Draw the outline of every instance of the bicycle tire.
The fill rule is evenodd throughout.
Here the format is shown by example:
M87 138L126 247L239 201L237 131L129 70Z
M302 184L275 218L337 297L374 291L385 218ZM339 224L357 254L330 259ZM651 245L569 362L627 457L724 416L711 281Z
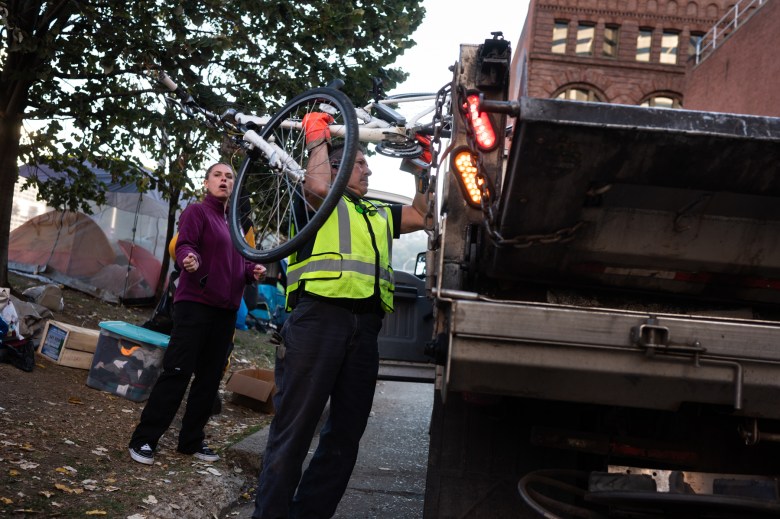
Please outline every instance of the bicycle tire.
M310 89L295 97L272 117L259 134L266 140L272 139L300 166L306 165L304 132L299 128L290 128L288 122L299 122L305 113L322 110L326 104L334 118L334 124L343 126L343 131L333 136L333 144L342 143L340 155L330 159L339 165L328 194L313 206L310 192L308 199L304 197L303 182L288 175L273 165L257 150L250 152L239 169L230 202L229 227L234 246L245 258L257 263L271 263L282 259L299 250L322 226L342 196L350 177L358 148L358 125L354 105L344 93L329 87ZM248 237L248 229L254 230Z

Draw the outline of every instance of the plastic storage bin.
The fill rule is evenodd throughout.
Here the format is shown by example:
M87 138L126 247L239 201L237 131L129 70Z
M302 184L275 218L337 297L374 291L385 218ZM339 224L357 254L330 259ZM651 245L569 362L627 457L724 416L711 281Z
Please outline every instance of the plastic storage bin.
M105 321L99 323L100 334L87 380L87 386L115 394L133 401L143 401L147 399L152 388L162 370L163 356L169 340L169 336L121 321Z

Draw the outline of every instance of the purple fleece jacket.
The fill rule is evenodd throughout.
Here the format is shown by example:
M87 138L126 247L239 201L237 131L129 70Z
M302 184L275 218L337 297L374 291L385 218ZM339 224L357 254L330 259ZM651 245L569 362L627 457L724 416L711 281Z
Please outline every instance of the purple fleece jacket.
M226 214L222 201L208 193L203 202L189 205L181 214L175 252L177 264L183 265L183 261L190 252L198 257L199 269L192 273L182 269L173 302L192 301L219 308L234 310L239 308L245 286L254 281L253 271L255 264L244 259L234 247L229 232Z

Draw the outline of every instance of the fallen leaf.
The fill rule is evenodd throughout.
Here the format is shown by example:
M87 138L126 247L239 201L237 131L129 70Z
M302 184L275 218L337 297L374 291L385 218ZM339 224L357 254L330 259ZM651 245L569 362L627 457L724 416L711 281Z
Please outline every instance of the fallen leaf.
M104 487L104 490L108 492L114 492L120 490L120 488L115 486L106 486L108 487Z
M216 476L220 476L222 475L221 472L214 468L210 467L206 469L207 471L208 472Z
M9 469L9 476L10 476L14 477L19 475L19 472L15 470L11 469L10 471Z
M60 483L56 483L55 486L57 489L67 493L74 493L74 490L69 487L65 485Z
M7 505L13 504L13 500L12 500L9 498L4 497L0 497L0 503Z
M157 499L152 495L148 495L147 497L142 500L145 504L157 504Z
M22 450L28 451L33 451L35 450L30 443L26 443L20 446L21 451Z
M105 511L101 510L91 510L86 512L85 511L85 515L99 515L104 516L108 514Z
M75 397L69 397L67 401L69 402L67 403L78 405L84 405L84 404L79 398Z
M44 491L40 491L39 494L47 498L49 498L53 496L54 495L52 492L43 490Z

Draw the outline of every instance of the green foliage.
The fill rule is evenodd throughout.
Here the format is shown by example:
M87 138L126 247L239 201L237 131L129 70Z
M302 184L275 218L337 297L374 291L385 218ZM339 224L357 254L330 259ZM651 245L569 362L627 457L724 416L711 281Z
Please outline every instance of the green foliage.
M420 0L201 0L197 2L72 1L18 0L0 2L0 67L0 282L4 279L11 197L17 162L46 164L71 171L70 180L39 185L42 197L57 207L85 210L87 199L102 200L102 189L84 165L85 160L110 170L115 181L159 188L174 200L193 186L191 178L213 152L220 137L160 102L163 89L148 78L151 71L163 70L193 92L210 92L212 104L229 104L253 113L270 113L300 91L340 78L346 81L345 91L357 102L368 100L372 77L383 71L387 90L406 78L404 71L386 68L413 43L409 36L420 24L425 13ZM158 164L151 173L142 168L142 156ZM218 113L222 106L209 106Z

